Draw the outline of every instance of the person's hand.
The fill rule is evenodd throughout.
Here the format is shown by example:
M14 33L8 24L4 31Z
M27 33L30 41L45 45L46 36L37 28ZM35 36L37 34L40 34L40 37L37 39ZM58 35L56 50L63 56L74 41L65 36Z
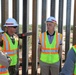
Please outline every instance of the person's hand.
M11 63L11 58L9 57L7 57L9 64Z
M6 52L5 54L8 60L9 64L10 64L12 60L11 59Z

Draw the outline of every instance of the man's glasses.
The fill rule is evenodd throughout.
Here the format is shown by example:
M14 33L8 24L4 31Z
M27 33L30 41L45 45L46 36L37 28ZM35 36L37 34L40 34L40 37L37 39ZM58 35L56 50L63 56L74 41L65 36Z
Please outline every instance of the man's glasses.
M17 28L17 26L13 26L13 28Z

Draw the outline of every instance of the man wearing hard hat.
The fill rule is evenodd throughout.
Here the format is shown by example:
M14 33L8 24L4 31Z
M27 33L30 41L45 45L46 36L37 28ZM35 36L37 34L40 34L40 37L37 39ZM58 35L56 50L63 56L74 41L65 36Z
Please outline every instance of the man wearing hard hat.
M2 36L3 40L3 50L6 54L7 52L7 55L11 58L11 62L9 67L9 71L10 75L17 75L15 74L16 72L16 67L17 63L18 59L17 61L18 55L17 57L18 45L18 36L14 33L16 33L16 28L17 30L18 25L15 19L13 18L8 18L6 21L4 26L8 29L7 30L5 33L4 32Z
M5 55L2 51L2 43L3 45L2 39L2 35L4 31L0 28L0 75L9 75L8 69L9 65L9 61L6 55L6 53Z
M57 24L57 22L55 18L51 16L52 17L49 17L46 21L47 31L40 34L38 45L38 49L39 55L37 56L39 56L41 71L41 75L49 75L51 72L51 75L58 75L59 73L59 64L61 63L59 63L61 55L61 48L60 50L62 43L62 35L59 33L55 31L55 27Z

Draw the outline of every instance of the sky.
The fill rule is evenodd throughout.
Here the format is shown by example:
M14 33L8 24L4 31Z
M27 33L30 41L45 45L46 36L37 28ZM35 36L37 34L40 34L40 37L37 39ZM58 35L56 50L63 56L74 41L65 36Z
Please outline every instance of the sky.
M19 24L22 24L22 12L23 14L22 7L23 3L22 0L19 0ZM28 5L29 10L29 14L28 12L29 16L28 15L29 19L30 20L28 20L30 25L31 23L32 25L32 0L28 0L29 2L29 7ZM38 24L41 24L41 10L42 12L41 8L42 9L41 5L41 1L43 0L38 0ZM68 0L64 0L64 8L63 12L64 10L63 14L64 12L63 17L63 25L67 24L66 23L66 1ZM74 0L72 0L72 2L70 3L72 3L71 16L71 25L73 25L73 19L74 13L73 15L74 11ZM50 1L52 0L47 0L47 10L46 8L47 12L46 17L48 18L50 15ZM56 0L56 8L55 12L56 10L55 17L58 23L58 12L59 8L58 10L59 0ZM12 0L8 0L9 2L9 15L8 13L9 17L12 17ZM1 10L0 12L0 24L1 22ZM1 0L0 1L0 11L1 9Z

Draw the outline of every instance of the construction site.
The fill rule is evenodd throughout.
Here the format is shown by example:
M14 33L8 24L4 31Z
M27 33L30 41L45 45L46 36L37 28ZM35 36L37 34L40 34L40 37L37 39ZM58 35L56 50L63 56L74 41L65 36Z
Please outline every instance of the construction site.
M0 14L1 14L0 18L1 22L0 25L3 30L4 30L4 26L2 25L4 25L7 18L9 18L10 10L12 11L12 15L10 16L13 17L18 22L19 26L17 30L17 34L25 33L26 34L25 38L20 39L19 37L19 47L18 58L19 56L18 63L18 75L41 75L40 66L38 58L38 42L39 36L41 32L45 32L46 30L46 24L45 22L47 18L48 17L52 16L56 18L57 19L57 23L56 30L60 33L62 34L62 57L60 61L61 61L60 64L60 72L65 62L67 55L68 50L72 47L71 46L76 44L76 0L19 0L11 0L12 6L12 10L10 8L9 10L10 4L10 0L0 0L0 8L1 6L0 12L1 10ZM22 1L22 6L20 6L20 1ZM32 22L30 25L29 21L32 20ZM32 14L31 20L30 18L30 14ZM40 18L40 23L39 25L38 21ZM20 24L20 20L22 20L22 24ZM71 22L72 20L73 24L71 26ZM30 6L31 4L32 5L32 7L30 9ZM41 13L40 17L39 17L39 13ZM65 12L66 18L64 15ZM64 19L65 21L65 26L64 23ZM71 17L71 13L73 13L72 15ZM31 9L31 11L30 13L30 10L28 10ZM30 5L30 3L30 1L31 1L31 3ZM21 11L22 13L22 14L20 13ZM22 15L22 17L19 16ZM41 6L40 8L38 7ZM48 13L50 14L47 14Z

